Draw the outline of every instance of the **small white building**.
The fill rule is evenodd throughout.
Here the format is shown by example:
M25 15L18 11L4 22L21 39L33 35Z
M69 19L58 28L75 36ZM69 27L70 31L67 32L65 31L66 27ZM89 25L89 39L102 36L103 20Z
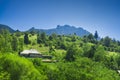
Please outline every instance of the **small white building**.
M118 70L117 71L120 75L120 70Z
M29 57L42 57L42 54L41 53L34 49L29 49L31 50L25 50L21 52L20 51L20 56Z

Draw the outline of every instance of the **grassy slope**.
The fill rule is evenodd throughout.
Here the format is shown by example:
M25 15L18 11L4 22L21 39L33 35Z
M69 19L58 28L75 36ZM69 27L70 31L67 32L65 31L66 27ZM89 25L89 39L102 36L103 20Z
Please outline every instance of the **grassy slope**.
M37 35L29 35L29 39L31 42L32 43L28 45L24 45L24 49L35 49L42 53L43 54L49 54L49 47L47 47L42 44L37 44ZM57 53L64 53L67 52L65 50L57 49L54 51ZM109 54L107 55L112 56L116 56L118 54L115 52L108 52ZM77 43L79 47L79 43L82 41L78 40L74 42L76 45ZM89 45L93 45L95 44L89 43L87 44ZM23 35L19 37L21 38L25 37L23 36ZM71 42L67 43L70 44L73 42ZM66 37L65 38L66 40ZM34 45L33 46L33 44L34 44ZM60 54L60 55L61 55L62 54Z
M52 55L49 53L49 47L47 47L42 44L37 44L37 35L32 35L34 36L30 35L29 34L29 39L31 42L32 43L28 45L24 45L24 50L27 49L35 49L39 51L40 53L48 55ZM55 49L55 53L53 55L59 58L60 58L66 54L63 54L67 51L60 49ZM21 38L25 37L23 36L23 35L19 37Z

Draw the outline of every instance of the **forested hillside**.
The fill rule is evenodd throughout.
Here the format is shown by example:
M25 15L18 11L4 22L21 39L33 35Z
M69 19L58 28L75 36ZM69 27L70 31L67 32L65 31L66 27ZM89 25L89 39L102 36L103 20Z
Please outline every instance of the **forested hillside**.
M48 35L45 33L35 33L34 31L28 32L23 32L17 31L14 33L10 33L8 30L4 29L0 31L0 80L120 80L120 77L118 71L120 68L120 41L118 41L107 36L108 37L102 38L100 41L99 39L97 31L93 34L86 35L82 37L75 35L77 34L67 35L58 35L54 33L50 34L52 35ZM51 55L52 59L50 60L54 60L57 62L50 62L48 63L42 62L42 58L32 58L26 57L28 58L19 55L20 52L27 49L35 49L45 55Z

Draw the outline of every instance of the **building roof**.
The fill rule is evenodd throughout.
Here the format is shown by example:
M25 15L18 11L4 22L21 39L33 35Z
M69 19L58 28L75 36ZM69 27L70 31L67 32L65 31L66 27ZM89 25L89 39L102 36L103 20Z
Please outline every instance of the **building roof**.
M29 53L36 54L40 54L37 50L33 49L29 49L31 50L25 50L20 53L21 54L31 54Z
M117 70L119 74L120 74L120 70Z

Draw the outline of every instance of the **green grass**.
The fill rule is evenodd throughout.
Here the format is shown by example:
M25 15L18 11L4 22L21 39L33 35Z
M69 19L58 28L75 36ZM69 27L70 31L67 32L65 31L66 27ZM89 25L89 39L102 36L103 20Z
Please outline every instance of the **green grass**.
M35 49L39 51L39 52L44 54L49 52L49 47L45 47L45 46L40 47L39 44L35 44L37 45L24 45L24 50L27 49Z
M31 49L35 49L39 51L40 53L45 54L49 52L49 47L45 47L45 46L41 44L37 44L37 35L29 35L29 39L31 43L32 44L26 45L24 45L24 49L22 50ZM24 35L23 35L21 36L20 37L20 38L24 38Z
M57 68L57 67L56 63L44 63L42 64L53 70L56 70Z

